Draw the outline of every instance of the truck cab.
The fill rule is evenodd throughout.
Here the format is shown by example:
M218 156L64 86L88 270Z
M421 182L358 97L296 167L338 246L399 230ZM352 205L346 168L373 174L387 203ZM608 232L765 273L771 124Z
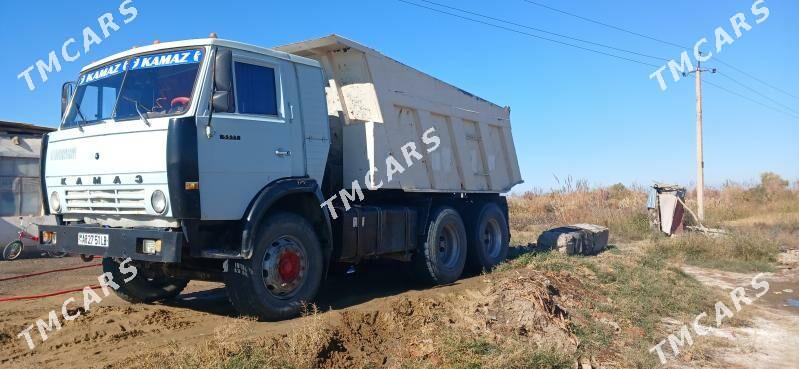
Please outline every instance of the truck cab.
M369 258L386 257L414 262L431 283L450 283L462 274L469 245L484 242L468 235L463 217L490 217L486 222L495 252L490 260L483 257L474 264L490 269L505 257L509 240L505 199L487 190L468 196L463 190L428 193L368 187L365 202L338 207L340 218L323 205L345 182L355 198L356 191L344 178L341 133L331 121L329 89L333 81L319 60L218 38L211 38L154 44L130 49L84 67L75 83L65 85L62 95L62 121L59 129L45 136L41 150L42 189L45 210L56 216L57 225L40 227L42 247L103 257L104 270L114 276L116 293L130 302L148 303L176 297L191 279L225 281L232 304L242 313L268 320L286 319L299 313L302 303L313 300L331 263L356 264ZM139 271L136 279L124 282L119 267L131 262Z

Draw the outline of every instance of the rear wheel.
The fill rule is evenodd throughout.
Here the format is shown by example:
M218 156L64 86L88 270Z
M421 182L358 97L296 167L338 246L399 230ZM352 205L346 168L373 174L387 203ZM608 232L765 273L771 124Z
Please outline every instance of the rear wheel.
M413 256L417 275L425 282L437 284L446 284L454 282L461 276L465 264L467 249L467 238L465 228L461 217L457 210L447 206L436 209L433 213L427 231L427 238L421 243L419 251Z
M263 320L273 321L291 318L300 314L304 304L312 302L320 286L323 272L323 258L320 243L310 223L300 216L289 213L278 213L271 216L264 222L265 227L260 234L252 256L249 260L230 260L225 277L226 287L232 304L241 314L259 317Z
M509 241L509 234L507 222L503 213L497 204L492 202L484 204L470 223L469 232L469 250L467 260L467 264L470 271L478 272L482 270L490 271L497 265L506 259L508 253Z
M168 300L177 297L187 285L189 281L188 279L173 278L165 276L146 276L140 267L135 277L131 280L125 283L125 279L130 277L120 272L120 263L112 258L103 258L103 268L104 272L112 273L113 281L120 286L115 292L122 299L128 302L135 303L151 303L159 301Z
M2 258L5 260L13 260L17 259L20 255L23 249L23 245L21 241L16 240L9 243L3 248L2 253Z

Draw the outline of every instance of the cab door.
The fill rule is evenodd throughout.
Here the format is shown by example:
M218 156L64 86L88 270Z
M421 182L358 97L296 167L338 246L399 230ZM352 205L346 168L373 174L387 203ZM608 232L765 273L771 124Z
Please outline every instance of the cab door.
M230 112L213 112L211 120L211 136L204 133L198 140L198 162L202 218L209 220L226 220L241 219L249 204L266 185L278 179L304 175L301 120L298 116L297 102L298 96L295 72L292 62L283 59L234 49L232 60L235 108Z

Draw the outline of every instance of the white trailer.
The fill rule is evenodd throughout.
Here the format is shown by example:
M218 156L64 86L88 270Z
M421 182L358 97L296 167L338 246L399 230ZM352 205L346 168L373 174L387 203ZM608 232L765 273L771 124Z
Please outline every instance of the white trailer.
M162 43L125 51L86 66L75 83L66 83L62 93L63 120L60 129L45 136L42 146L42 187L47 211L55 215L57 225L40 227L42 248L103 257L104 269L114 275L118 294L128 301L148 303L175 297L191 279L225 281L232 304L242 313L273 321L297 315L303 302L312 301L332 264L355 265L371 259L386 258L408 261L420 279L435 283L452 283L466 270L490 269L506 258L509 239L506 200L500 195L521 181L510 128L509 111L336 35L323 38L271 49L213 38ZM137 267L137 278L126 282L121 271Z

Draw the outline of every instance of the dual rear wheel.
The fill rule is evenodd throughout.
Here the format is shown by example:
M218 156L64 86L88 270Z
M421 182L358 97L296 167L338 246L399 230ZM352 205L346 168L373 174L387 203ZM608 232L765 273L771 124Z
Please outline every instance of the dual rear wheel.
M509 241L508 227L504 214L496 203L490 202L482 205L474 211L467 213L467 222L465 223L460 213L454 208L447 206L440 207L431 214L431 221L428 225L427 234L414 258L416 273L423 281L435 284L447 284L455 282L461 275L465 269L472 272L492 269L507 257Z

